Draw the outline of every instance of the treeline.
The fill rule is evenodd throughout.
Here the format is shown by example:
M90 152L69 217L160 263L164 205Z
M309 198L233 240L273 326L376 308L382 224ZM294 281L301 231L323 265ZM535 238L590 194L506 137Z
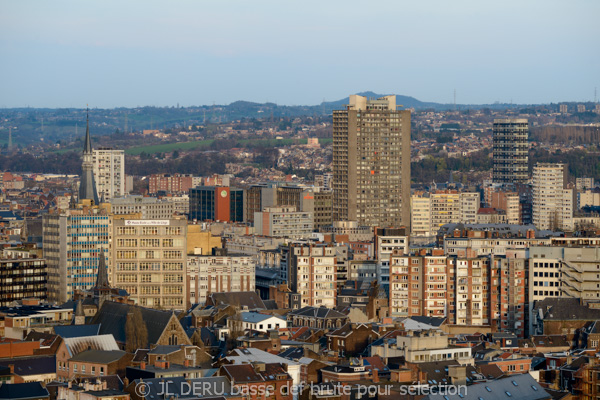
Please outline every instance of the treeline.
M572 144L596 144L600 143L600 127L590 126L579 126L567 125L565 126L545 126L533 128L531 132L531 138L536 141L547 143Z
M203 153L199 152L185 155L184 157L164 159L146 158L138 159L131 156L126 156L125 167L127 175L147 175L161 173L173 173L192 174L202 176L209 175L215 173L222 174L226 172L226 164L235 161L232 157L217 152Z
M49 153L42 157L36 157L31 154L0 155L0 171L20 172L43 173L74 174L79 174L81 171L81 152L67 152L62 154L54 153Z
M571 178L576 177L592 177L596 179L600 179L600 154L583 150L574 150L567 152L562 152L558 151L553 153L543 149L534 149L529 152L529 168L531 173L535 164L539 162L542 163L563 163L568 165L568 171Z
M417 183L444 182L449 179L450 171L456 171L468 174L471 170L476 171L487 171L492 169L492 160L490 156L490 149L484 149L464 157L431 156L419 161L411 163L411 172L412 182Z

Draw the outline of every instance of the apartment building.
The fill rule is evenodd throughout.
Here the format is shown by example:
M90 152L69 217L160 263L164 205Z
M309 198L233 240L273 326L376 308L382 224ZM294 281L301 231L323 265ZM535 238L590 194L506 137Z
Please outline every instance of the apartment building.
M112 271L109 267L109 274L112 278L113 286L125 289L136 304L146 307L182 310L189 305L186 281L187 222L183 217L158 220L130 219L126 218L114 219L112 234L113 238L111 251Z
M22 258L14 259L10 258L8 259L0 259L0 307L4 307L16 301L31 297L43 300L47 299L47 269L46 260L35 258Z
M71 209L47 214L43 216L42 228L43 232L43 254L48 266L48 300L62 304L72 298L75 290L85 291L93 287L96 281L98 263L101 249L108 250L112 234L112 216L104 209L86 206L78 209ZM112 265L109 260L108 264L109 270ZM114 285L114 281L110 282Z
M149 194L155 194L159 193L168 194L181 194L188 193L189 190L194 187L193 176L188 174L152 174L149 178Z
M480 194L477 192L461 192L459 198L459 208L460 222L464 224L469 224L476 223L478 210L480 209Z
M431 228L431 202L429 197L425 197L421 194L416 194L411 197L411 236L426 237L431 236L432 229Z
M93 150L93 171L97 192L100 198L107 201L113 198L126 195L125 184L126 177L125 172L125 165L124 150L119 150L101 147Z
M424 252L418 255L401 255L403 252L396 252L391 255L389 285L390 311L391 316L401 317L420 316L442 317L446 316L450 271L448 267L448 260L441 250L433 250L430 255L425 255Z
M207 298L211 293L220 292L255 292L255 275L256 269L255 262L251 256L229 254L228 256L225 251L220 251L221 256L217 250L211 255L187 256L187 279L188 291L190 294L189 302L193 304L204 304Z
M528 119L495 119L493 123L493 181L497 183L526 183L528 179Z
M333 115L333 220L357 221L362 226L410 226L410 132L411 116L410 111L397 111L396 96L388 96L375 100L356 95L351 95L348 104L344 110L334 110Z
M520 197L518 193L514 192L495 191L490 194L490 207L497 210L503 210L505 213L506 223L516 225L522 224L521 212Z
M439 190L429 193L421 192L415 193L411 198L412 212L411 227L413 235L418 236L435 236L441 226L451 223L476 223L477 219L477 215L480 208L480 195L476 192L459 192L455 190Z
M491 272L489 259L484 257L477 257L470 253L469 255L457 258L453 260L455 269L455 281L450 285L449 298L448 317L449 323L459 325L489 325L492 316L490 314L493 310L490 303L491 292L490 288ZM450 272L450 280L453 276Z
M526 323L528 315L528 295L527 288L529 263L527 259L528 250L507 250L506 255L501 257L492 257L491 262L491 280L490 284L491 292L490 300L491 318L493 324L503 332L508 332L513 333L520 338L525 338L527 328Z
M571 231L574 229L573 216L573 193L572 189L565 189L566 181L565 177L566 171L564 164L537 163L533 170L533 224L539 229L562 230Z
M330 245L316 245L305 243L292 243L282 248L281 264L286 271L283 275L287 280L292 291L301 295L301 307L310 306L318 307L323 306L331 308L336 307L337 287L337 264L335 247Z
M160 199L153 197L146 197L138 195L129 195L124 197L111 199L110 202L111 206L110 209L113 215L125 215L140 214L142 219L170 219L178 210L176 202L165 199Z
M258 235L287 238L296 240L310 237L313 231L313 213L309 212L297 211L296 207L292 206L280 206L276 207L267 207L261 212L256 212L254 217L255 231Z
M312 213L313 217L313 223L314 229L318 229L322 227L331 226L333 222L332 217L332 206L333 192L330 190L324 190L321 188L315 188L304 191L301 203L302 207L301 210L303 211Z

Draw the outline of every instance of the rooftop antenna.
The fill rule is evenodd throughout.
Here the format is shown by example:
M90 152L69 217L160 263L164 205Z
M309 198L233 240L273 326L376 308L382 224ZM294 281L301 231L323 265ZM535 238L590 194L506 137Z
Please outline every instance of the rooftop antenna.
M454 109L455 111L457 107L456 106L456 89L454 89Z

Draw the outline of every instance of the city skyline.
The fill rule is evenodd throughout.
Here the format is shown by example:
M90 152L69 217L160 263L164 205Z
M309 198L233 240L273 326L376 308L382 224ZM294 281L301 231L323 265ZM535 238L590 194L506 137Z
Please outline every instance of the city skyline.
M598 29L592 18L600 12L600 5L583 1L565 7L560 2L543 2L488 4L466 1L460 5L437 2L428 5L384 3L372 8L359 7L354 3L329 2L325 4L303 3L303 7L275 2L214 4L186 2L166 7L162 2L126 3L81 3L65 1L50 5L40 2L33 8L21 3L6 3L0 19L0 50L8 62L0 66L0 75L7 77L0 85L0 107L78 107L89 102L101 108L175 105L228 104L237 100L283 104L317 104L368 90L412 96L423 101L453 103L455 90L457 104L516 103L520 104L594 100L594 90L600 83L595 72L600 69L600 56L592 50ZM358 47L370 66L366 69L352 61L353 50ZM568 49L569 57L559 55Z

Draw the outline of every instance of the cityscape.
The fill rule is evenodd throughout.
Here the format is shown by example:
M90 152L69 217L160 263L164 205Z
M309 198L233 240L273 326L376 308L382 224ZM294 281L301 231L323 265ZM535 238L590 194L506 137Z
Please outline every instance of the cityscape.
M530 23L505 9L459 2L455 8L436 1L430 16L423 6L382 4L359 13L352 2L320 5L214 4L153 2L117 5L81 4L60 0L55 7L1 4L0 50L12 60L0 68L5 80L0 90L0 399L37 400L436 400L585 400L600 399L600 104L596 87L600 62L597 54L568 65L558 59L536 78L529 72L530 57L545 58L548 42L526 55L521 48L513 50L524 62L502 71L474 65L459 73L448 65L448 82L436 93L428 61L427 45L446 42L441 29L453 22L437 20L443 14L464 22L462 11L469 9L486 45L457 31L457 50L466 46L483 59L491 56L503 68L495 49L506 49L504 40L535 38L534 30L498 35L479 26L493 12L521 29ZM577 52L596 42L597 24L580 24L600 12L599 6L577 0L565 14L565 37ZM424 31L397 45L385 22L409 10L438 36ZM540 7L523 7L524 16L558 18L560 10ZM336 57L322 53L324 44L344 39L342 26L355 44L342 43ZM74 60L91 64L81 85L71 67ZM29 66L30 52L41 48L46 61ZM288 64L288 50L314 59ZM349 27L362 18L366 43ZM87 29L90 41L71 35L70 28ZM394 65L407 53L419 67ZM409 34L420 24L415 19L397 30ZM539 33L554 29L534 18ZM149 50L158 64L144 66ZM463 62L443 52L449 64ZM543 80L556 72L558 83ZM352 60L341 53L354 50Z

